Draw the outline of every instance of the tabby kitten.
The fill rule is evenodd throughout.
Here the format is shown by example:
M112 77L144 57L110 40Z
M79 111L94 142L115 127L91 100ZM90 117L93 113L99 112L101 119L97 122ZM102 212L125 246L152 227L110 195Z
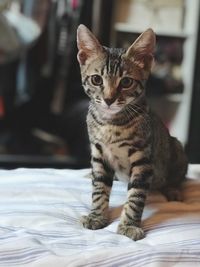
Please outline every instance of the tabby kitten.
M146 102L145 93L145 83L149 76L153 60L153 54L156 42L154 32L150 29L143 32L133 44L126 50L103 47L89 30L83 25L79 25L77 32L77 43L79 51L77 56L80 66L83 86L86 93L91 98L87 119L87 123L91 147L92 183L93 187L92 198L92 206L90 214L82 217L83 226L90 229L98 229L104 227L108 224L108 210L110 193L114 177L128 182L128 193L127 200L123 208L120 221L118 228L118 233L126 236L134 240L140 239L144 237L144 233L141 227L141 219L146 197L150 189L159 189L167 194L176 192L175 190L183 180L185 176L187 168L187 161L181 145L177 139L170 136L167 130L158 117L151 112Z

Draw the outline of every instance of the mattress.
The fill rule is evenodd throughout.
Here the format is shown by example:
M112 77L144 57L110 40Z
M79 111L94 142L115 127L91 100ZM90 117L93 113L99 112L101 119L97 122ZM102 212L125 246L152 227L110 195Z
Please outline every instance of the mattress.
M190 176L182 186L184 202L167 202L164 196L155 192L149 195L142 219L142 226L145 231L145 239L134 241L124 236L117 234L116 231L122 206L126 199L126 191L127 185L118 181L114 181L110 204L110 224L102 230L92 230L84 229L80 222L80 216L88 214L91 204L91 180L88 176L90 169L76 170L32 169L0 170L0 266L4 267L19 266L37 267L41 266L54 267L91 266L115 267L120 266L149 267L188 266L186 267L200 266L200 166L190 166Z

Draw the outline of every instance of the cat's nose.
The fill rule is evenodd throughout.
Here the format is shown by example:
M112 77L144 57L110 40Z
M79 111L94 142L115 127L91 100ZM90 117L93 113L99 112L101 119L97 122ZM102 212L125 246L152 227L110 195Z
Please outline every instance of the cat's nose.
M113 98L105 98L104 100L107 105L110 106L113 102L114 104L115 99Z

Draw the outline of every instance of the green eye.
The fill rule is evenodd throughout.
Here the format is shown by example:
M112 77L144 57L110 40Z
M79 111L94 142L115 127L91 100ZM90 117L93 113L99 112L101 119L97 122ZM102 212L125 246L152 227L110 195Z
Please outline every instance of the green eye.
M123 88L130 88L133 84L134 80L132 78L128 77L123 77L125 78L122 78L120 82L120 86Z
M103 84L103 80L101 76L99 75L92 75L91 77L91 81L93 85L98 86L102 85Z

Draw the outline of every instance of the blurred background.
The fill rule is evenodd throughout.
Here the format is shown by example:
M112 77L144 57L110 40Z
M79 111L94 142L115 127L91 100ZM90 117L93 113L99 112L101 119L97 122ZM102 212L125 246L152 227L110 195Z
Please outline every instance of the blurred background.
M147 93L149 104L161 117L171 133L181 141L191 162L200 164L200 27L200 0L80 0L0 0L0 168L33 167L79 168L88 167L90 160L89 146L85 119L88 106L88 99L82 90L79 67L77 62L76 31L77 27L81 22L91 29L103 45L117 47L128 47L142 31L149 27L153 28L157 35L157 44L155 56L156 61L147 86Z

